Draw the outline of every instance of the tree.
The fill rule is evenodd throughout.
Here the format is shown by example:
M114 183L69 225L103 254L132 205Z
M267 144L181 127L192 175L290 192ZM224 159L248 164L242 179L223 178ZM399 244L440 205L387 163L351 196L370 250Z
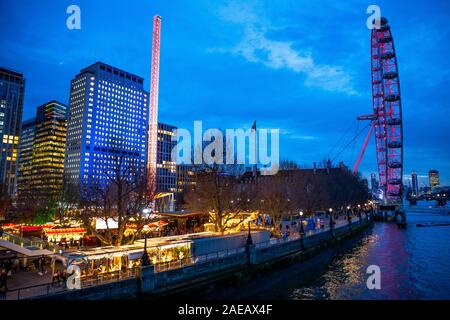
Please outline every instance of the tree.
M262 214L267 214L272 218L273 224L273 233L279 237L281 234L280 225L285 217L288 217L295 213L298 208L297 203L298 191L295 187L296 183L296 179L295 170L281 170L275 175L259 177L255 186L256 190L256 195L254 203L257 210Z
M139 167L136 161L129 160L122 155L117 155L113 157L112 170L99 173L105 179L99 179L95 180L91 179L81 185L78 206L79 217L85 226L105 245L119 246L128 244L133 242L136 236L140 234L147 220L142 214L142 210L147 207L153 199L149 199L146 193L146 182L142 171ZM137 231L129 238L125 238L125 232L128 224L132 223L136 225ZM94 228L97 219L102 219L107 226L106 230L99 231ZM117 224L117 228L108 225L112 220Z
M225 231L239 227L245 221L242 211L247 204L247 194L242 190L239 178L242 167L237 165L223 165L213 164L200 167L196 170L194 179L195 185L191 186L184 196L185 208L191 211L201 211L209 214L210 220L215 226L217 232L224 233Z

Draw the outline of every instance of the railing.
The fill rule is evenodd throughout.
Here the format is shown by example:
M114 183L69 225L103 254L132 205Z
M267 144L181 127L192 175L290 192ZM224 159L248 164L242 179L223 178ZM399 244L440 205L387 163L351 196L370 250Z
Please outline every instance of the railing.
M245 252L245 246L240 248L230 249L216 252L205 255L198 256L186 258L180 260L168 262L163 262L154 264L155 273L165 272L171 270L182 268L188 266L198 265L209 261L221 259L237 255Z
M59 246L42 240L38 238L29 239L25 238L5 232L2 233L1 239L31 250L39 250L46 249L51 251L55 253L64 251L64 248Z
M4 232L3 233L1 239L12 243L29 249L32 248L41 249L41 241L33 241L29 239L24 238Z
M283 244L301 239L301 237L298 233L288 237L284 237L277 239L270 239L269 241L258 243L254 246L258 249L262 249L278 245ZM309 237L319 234L330 232L330 228L329 223L326 223L323 228L317 228L313 230L309 230L305 233L304 238L305 240ZM334 220L335 224L333 228L334 230L338 230L345 227L349 225L349 222L346 220ZM351 224L352 226L360 222L360 219L357 217L352 217ZM366 220L366 217L362 217L361 221ZM370 220L370 216L368 216L367 219Z
M171 270L177 269L192 265L194 263L194 259L192 258L185 258L180 260L167 262L163 262L154 264L154 272L156 273L165 272Z
M239 247L241 248L230 249L216 252L205 255L197 256L194 259L195 263L198 264L204 263L212 260L216 260L232 256L245 252L245 247Z
M49 295L55 293L67 291L67 289L63 287L57 287L55 284L49 283L44 284L27 287L9 291L0 295L0 300L22 300L34 297L44 296L45 295Z
M64 282L54 283L50 283L32 286L9 291L6 293L0 294L0 300L21 300L58 293L70 291ZM135 278L139 275L140 268L135 268L124 271L119 271L81 278L81 289L105 284L128 279Z

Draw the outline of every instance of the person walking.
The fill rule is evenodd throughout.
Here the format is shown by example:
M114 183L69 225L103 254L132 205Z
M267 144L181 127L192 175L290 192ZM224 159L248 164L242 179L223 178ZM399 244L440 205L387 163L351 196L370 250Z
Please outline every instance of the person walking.
M45 257L43 254L42 256L38 261L38 272L39 270L38 274L41 276L42 276L47 273L46 269L45 268Z
M7 283L7 273L6 268L2 267L0 274L0 292L5 292L5 294L8 290Z
M60 282L61 278L60 277L60 273L59 269L56 269L52 277L52 287L53 285L54 287L56 282L57 286L60 286Z
M67 271L64 269L60 275L60 278L63 288L66 286L67 280Z

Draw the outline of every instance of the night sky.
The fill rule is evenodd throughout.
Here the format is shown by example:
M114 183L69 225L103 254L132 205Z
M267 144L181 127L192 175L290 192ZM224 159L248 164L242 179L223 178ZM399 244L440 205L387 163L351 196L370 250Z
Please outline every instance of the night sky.
M152 19L156 13L162 16L161 80L160 89L160 121L191 129L194 120L203 120L205 128L250 128L255 119L259 127L279 128L281 132L281 156L307 166L328 157L333 158L364 124L356 121L358 115L371 113L370 34L366 26L367 6L377 3L390 21L395 40L401 80L405 138L405 179L414 170L421 176L420 183L425 183L428 169L440 170L442 184L450 185L450 131L449 116L450 86L449 75L450 1L440 1L307 1L293 0L243 1L195 0L73 1L0 0L1 65L23 72L27 80L24 114L24 120L33 117L37 106L54 99L68 104L70 80L83 68L99 60L146 78L145 89L149 90ZM81 9L81 30L70 30L66 27L67 7L76 3ZM372 139L360 168L365 176L376 171L375 146ZM355 161L363 140L362 136L335 161L343 161L351 167Z

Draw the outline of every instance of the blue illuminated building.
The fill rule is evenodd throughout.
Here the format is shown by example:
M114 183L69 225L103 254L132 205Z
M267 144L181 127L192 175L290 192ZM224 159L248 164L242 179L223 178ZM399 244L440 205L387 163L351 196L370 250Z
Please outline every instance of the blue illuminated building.
M19 138L21 129L21 124L25 87L25 80L22 73L0 67L0 157L0 186L9 196L14 196L16 191L17 177L18 155Z
M105 185L111 182L109 177L116 172L114 168L120 164L121 170L127 173L129 179L145 178L147 153L147 134L149 111L149 103L148 94L143 87L144 79L135 75L108 65L98 62L82 70L71 82L70 103L65 161L65 179L85 185Z

